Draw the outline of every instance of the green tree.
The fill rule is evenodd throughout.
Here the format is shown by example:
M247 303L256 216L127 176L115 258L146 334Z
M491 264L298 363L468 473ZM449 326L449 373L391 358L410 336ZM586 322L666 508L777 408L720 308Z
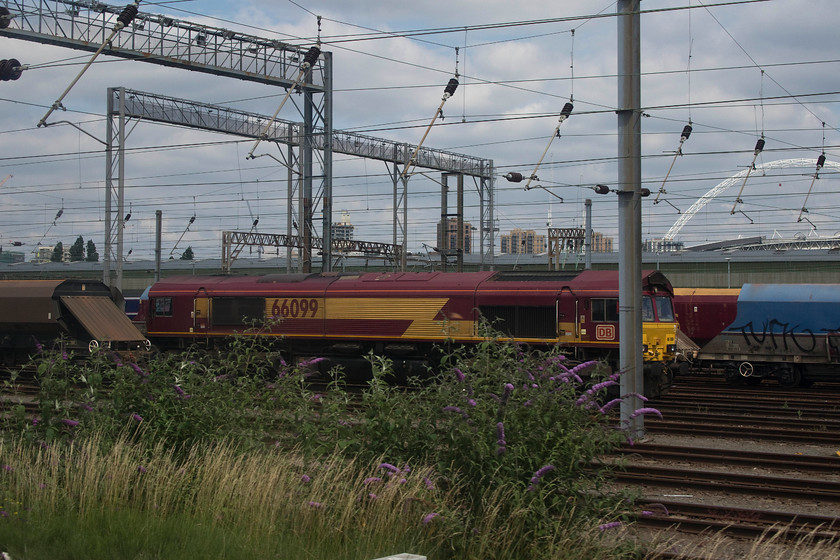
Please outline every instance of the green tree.
M84 260L84 241L82 236L79 236L69 250L70 262L79 262Z
M58 242L55 246L52 255L50 259L51 262L62 262L63 258L63 246L62 242Z
M88 262L99 262L99 255L96 249L95 245L92 240L88 240L87 245L86 251L87 255L85 259Z
M184 252L182 254L180 258L182 260L193 260L194 256L193 251L191 246L188 246Z

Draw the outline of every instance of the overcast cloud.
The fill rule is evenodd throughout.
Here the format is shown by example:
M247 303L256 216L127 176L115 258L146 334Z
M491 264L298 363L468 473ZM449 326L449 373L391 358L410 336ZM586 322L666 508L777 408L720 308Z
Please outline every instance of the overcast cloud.
M608 14L616 7L607 1L549 2L467 1L392 3L359 1L197 0L170 4L141 2L141 13L166 13L176 18L309 46L319 32L316 16L321 16L322 49L334 55L334 128L417 144L434 114L448 79L458 70L461 85L444 107L445 118L432 129L424 145L493 160L496 170L496 215L500 235L516 227L544 232L550 211L552 226L583 226L583 200L592 199L595 230L616 235L617 196L594 194L594 184L616 185L616 18L608 17L477 30L478 25ZM737 236L835 235L840 229L838 170L827 168L813 181L816 159L824 148L829 162L840 162L840 55L836 0L782 0L707 8L697 0L645 0L643 10L694 7L642 15L643 182L654 194L643 203L643 238L661 238L698 197L752 163L754 144L764 132L766 147L756 164L795 158L812 159L815 165L754 173L744 187L741 204L734 204L740 185L731 188L701 210L676 236L688 245ZM103 254L105 162L102 143L70 126L34 126L89 59L88 53L0 37L3 56L34 66L18 80L0 84L3 126L0 130L0 179L12 175L0 188L0 239L5 250L18 241L28 253L37 245L91 238ZM257 216L261 232L286 233L286 170L270 158L244 159L253 142L221 135L142 122L132 129L125 177L132 216L125 229L129 260L153 259L155 209L164 212L164 257L192 246L197 258L219 258L222 230L247 230ZM68 112L55 112L50 121L70 120L104 141L106 88L119 87L240 108L271 116L284 92L257 84L102 56L63 100ZM336 155L334 167L334 220L347 210L359 239L391 243L391 183L384 164ZM409 183L409 250L434 244L441 192L432 174L414 176ZM500 177L510 170L530 174L548 144L561 107L573 97L575 110L552 142L537 176L547 190L523 188ZM344 36L371 32L365 29L398 33L421 29L456 28L457 32L348 42ZM477 227L479 219L475 189L469 187L465 218ZM681 131L690 118L694 128L681 157L674 158ZM658 205L653 201L672 162L673 167ZM812 183L806 221L796 221ZM291 103L279 117L301 120Z

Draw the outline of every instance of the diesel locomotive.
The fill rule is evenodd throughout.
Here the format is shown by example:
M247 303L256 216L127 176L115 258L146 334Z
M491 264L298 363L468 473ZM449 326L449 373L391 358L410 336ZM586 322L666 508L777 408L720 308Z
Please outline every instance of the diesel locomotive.
M619 348L618 275L617 271L589 271L566 273L469 272L465 273L413 272L274 274L258 277L236 276L181 276L165 278L151 286L134 321L143 324L147 336L159 348L182 348L196 344L212 345L233 334L253 332L276 339L279 348L292 361L324 357L327 364L358 365L369 352L388 357L408 372L423 369L437 348L445 344L470 345L486 339L483 323L521 344L536 347L558 346L577 361L599 359L617 368ZM669 387L672 378L665 364L674 359L677 327L672 302L673 289L666 277L657 271L643 272L643 334L646 394L657 395Z

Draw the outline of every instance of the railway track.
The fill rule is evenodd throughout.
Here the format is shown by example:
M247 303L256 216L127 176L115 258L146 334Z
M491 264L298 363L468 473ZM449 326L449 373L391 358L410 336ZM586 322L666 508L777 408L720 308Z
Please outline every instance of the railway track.
M719 379L701 376L680 379L669 394L647 404L663 413L663 419L646 418L645 427L648 442L623 447L611 459L625 465L615 473L617 484L638 490L643 497L636 504L646 512L635 517L635 527L653 534L701 539L720 535L740 541L772 537L778 540L793 541L806 538L840 544L840 388L837 384L792 390L771 385L758 387L730 387Z

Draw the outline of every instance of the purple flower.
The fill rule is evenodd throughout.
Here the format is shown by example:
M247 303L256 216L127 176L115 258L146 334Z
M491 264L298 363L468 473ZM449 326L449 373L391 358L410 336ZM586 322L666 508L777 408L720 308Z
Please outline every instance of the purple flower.
M590 396L601 390L614 385L618 385L616 381L611 379L596 384L586 391Z
M622 402L622 398L616 398L608 402L599 409L600 413L604 414L614 407Z
M366 486L372 483L376 482L380 482L383 480L379 477L369 477L365 479L364 478L363 484Z
M133 412L131 416L134 421L138 422L138 423L143 421L143 418L139 415Z
M88 403L85 403L81 405L84 410L89 412L92 411L93 411L93 407Z
M177 384L173 386L175 391L178 395L178 396L183 397L185 394L184 390L178 385Z
M79 422L71 419L62 419L64 420L60 421L69 427L74 427L78 426Z
M470 398L468 399L467 400L467 404L472 407L473 407L477 406L477 402L474 399Z
M33 426L37 426L40 421L37 417L33 417L32 420L32 424Z
M506 383L504 387L505 391L504 392L504 396L509 396L514 389L514 385L510 383Z
M36 339L33 338L35 343L35 347L37 351L39 354L43 352L43 347L41 343Z
M392 472L393 473L401 473L400 469L391 464L387 463L382 463L377 467L381 469L386 469Z
M137 472L141 474L143 474L147 472L147 469L143 466L142 465L137 467Z
M308 504L311 507L315 509L320 509L322 506L321 502L309 501Z
M320 357L305 361L299 363L299 367L304 368L314 365L326 360L326 358Z
M464 382L465 378L465 376L463 372L459 369L458 368L454 368L454 372L457 380L459 382Z
M434 483L427 477L423 477L423 481L427 489L431 490L435 488Z
M62 359L66 361L67 360L69 359L68 352L67 354L66 350L63 350L62 353Z
M11 472L15 469L10 465L4 465L3 468L6 472Z
M506 444L504 426L502 422L497 422L497 455L503 455L506 451Z
M643 407L638 409L631 414L630 417L632 419L644 414L656 414L661 420L663 417L661 412L654 408L647 407Z
M303 474L300 479L302 483L308 483L311 481L311 477L306 474Z
M621 526L623 522L617 521L613 521L615 522L612 522L600 525L598 528L602 532L607 530L616 528Z
M542 467L536 471L530 480L530 486L528 487L528 491L533 491L540 482L544 475L556 469L556 467L550 464L549 464Z
M131 367L136 373L142 377L147 377L148 373L144 372L136 363L128 363Z
M469 416L466 412L462 411L459 407L455 406L447 406L442 409L442 411L447 412L453 412L459 414L465 418L468 418Z
M440 514L436 513L432 512L433 513L429 513L423 517L422 522L423 525L428 525L433 519L439 515Z

